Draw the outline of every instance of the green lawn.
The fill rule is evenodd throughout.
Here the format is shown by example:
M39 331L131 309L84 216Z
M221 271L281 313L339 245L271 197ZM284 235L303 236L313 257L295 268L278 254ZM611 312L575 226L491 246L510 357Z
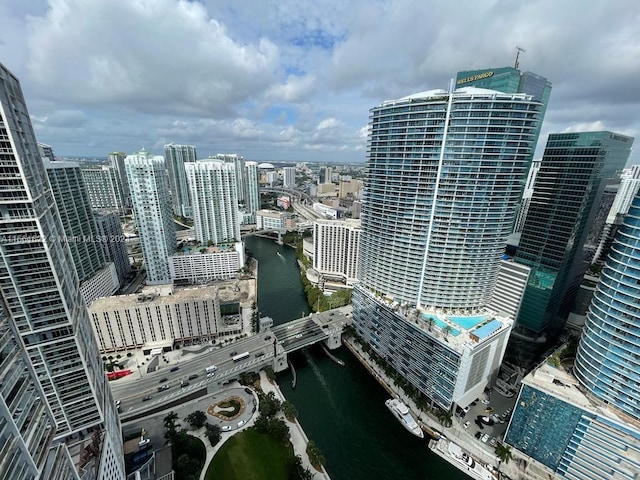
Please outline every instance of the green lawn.
M273 441L265 434L257 433L252 427L235 435L228 440L215 455L207 470L206 480L287 480L287 462L294 457L292 447L286 447Z

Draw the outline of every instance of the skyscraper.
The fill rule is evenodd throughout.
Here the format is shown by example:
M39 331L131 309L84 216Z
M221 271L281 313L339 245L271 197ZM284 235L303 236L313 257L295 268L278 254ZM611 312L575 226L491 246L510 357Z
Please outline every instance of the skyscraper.
M640 303L640 194L636 196L617 233L608 258L602 271L598 285L588 312L575 362L575 374L581 384L595 396L640 421L640 334Z
M511 233L516 203L520 197L531 156L542 105L526 94L508 94L476 88L463 88L455 91L433 90L386 102L371 110L366 183L363 197L360 265L360 283L354 290L354 325L361 336L415 387L445 409L453 403L468 403L480 394L501 362L512 320L498 317L486 309L496 283L507 236ZM481 360L475 355L483 348L485 357Z
M65 162L44 160L44 164L61 220L64 233L72 255L73 261L80 283L81 292L87 305L97 298L111 295L116 292L120 284L114 265L106 260L101 239L99 235L79 165L73 162Z
M191 200L184 167L185 162L195 162L197 158L196 150L195 146L187 145L177 145L172 143L164 146L164 156L169 178L169 186L171 193L172 205L174 214L182 217L191 218Z
M105 256L109 262L113 262L115 266L118 277L121 283L130 272L131 268L125 242L122 228L119 216L112 212L110 213L94 213L96 224Z
M516 257L516 261L531 268L531 272L517 323L519 328L538 333L559 323L556 318L564 295L570 283L584 272L577 274L575 270L583 259L575 254L581 251L593 206L603 192L606 180L622 169L630 153L633 138L609 132L582 132L578 133L550 134L534 187Z
M256 213L261 207L260 199L259 180L259 176L258 163L251 161L247 161L245 164L247 179L246 188L247 194L245 200L245 207L247 214L247 219L245 223L252 224L256 223Z
M119 173L114 167L106 166L87 168L82 168L82 175L92 209L104 212L116 212L120 215L125 215L129 207L125 198L124 187L121 182ZM124 178L126 182L126 173ZM127 185L127 191L129 190Z
M80 292L79 283L44 167L38 153L37 144L19 82L4 66L0 64L0 138L5 139L6 147L0 153L0 208L2 215L0 227L0 293L7 321L2 321L3 354L11 349L18 368L8 371L4 360L0 365L4 377L0 390L5 401L0 403L0 415L7 420L10 415L23 425L24 429L12 429L15 445L24 444L26 448L19 453L23 462L30 458L37 462L27 465L31 471L38 470L42 478L69 478L67 463L71 461L77 474L86 479L124 479L124 469L120 426ZM51 417L55 425L48 434L46 424L52 424L44 415ZM23 370L26 362L31 363L28 371ZM23 351L26 355L15 354L16 349ZM18 381L22 375L26 383ZM3 468L12 467L3 462ZM15 401L19 397L25 404Z
M171 283L168 257L176 251L176 239L167 178L165 172L165 162L162 156L151 155L144 149L137 153L127 156L125 160L126 172L132 197L134 215L140 241L145 264L148 284L156 284Z
M55 157L54 155L52 146L42 143L38 142L38 148L40 155L43 159L45 158L49 160L50 161L55 161Z
M131 193L129 189L129 184L126 177L126 171L124 162L126 154L122 152L114 152L109 154L108 155L108 159L112 168L114 168L117 173L120 183L122 191L123 205L128 212L131 207Z
M296 167L285 167L282 169L283 173L283 186L287 188L294 188L296 184L295 180L296 172Z
M187 179L190 189L192 201L194 225L196 239L204 243L210 242L214 244L234 242L240 242L240 227L235 163L228 163L219 159L211 158L185 164Z
M624 478L638 479L640 460L640 386L638 382L640 341L637 333L640 326L640 313L638 302L640 294L640 196L638 194L615 237L611 252L604 267L589 309L577 352L564 346L523 379L520 393L504 441L534 460L549 468L551 473L569 479L595 478L605 480Z

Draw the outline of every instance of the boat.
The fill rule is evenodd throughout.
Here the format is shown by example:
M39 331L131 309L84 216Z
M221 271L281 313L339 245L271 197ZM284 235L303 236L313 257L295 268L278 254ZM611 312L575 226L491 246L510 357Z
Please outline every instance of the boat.
M457 468L476 480L497 480L497 476L494 472L492 467L482 463L475 459L458 445L445 439L431 440L428 447L435 453Z
M421 428L405 404L398 399L390 399L384 402L387 407L407 430L420 438L424 438L424 434Z

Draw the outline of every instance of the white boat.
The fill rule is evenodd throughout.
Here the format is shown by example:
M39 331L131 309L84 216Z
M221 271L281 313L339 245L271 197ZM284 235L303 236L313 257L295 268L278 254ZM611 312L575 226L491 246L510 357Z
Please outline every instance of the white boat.
M476 480L497 480L497 476L493 471L492 467L481 463L475 459L458 445L445 439L431 440L428 447L435 453L457 468Z
M398 399L390 399L384 402L387 407L407 430L420 438L424 438L424 433L410 412L408 407Z

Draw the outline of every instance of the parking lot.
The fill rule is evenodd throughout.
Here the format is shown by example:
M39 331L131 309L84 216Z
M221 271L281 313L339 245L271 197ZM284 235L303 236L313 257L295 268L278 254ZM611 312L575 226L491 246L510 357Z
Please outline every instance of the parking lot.
M484 444L492 450L495 443L502 440L505 432L517 397L508 398L492 391L489 395L485 395L479 398L475 403L470 405L469 411L465 414L461 412L457 414L454 421L460 425L468 434L474 437L473 441L479 444ZM484 421L478 419L484 416Z

